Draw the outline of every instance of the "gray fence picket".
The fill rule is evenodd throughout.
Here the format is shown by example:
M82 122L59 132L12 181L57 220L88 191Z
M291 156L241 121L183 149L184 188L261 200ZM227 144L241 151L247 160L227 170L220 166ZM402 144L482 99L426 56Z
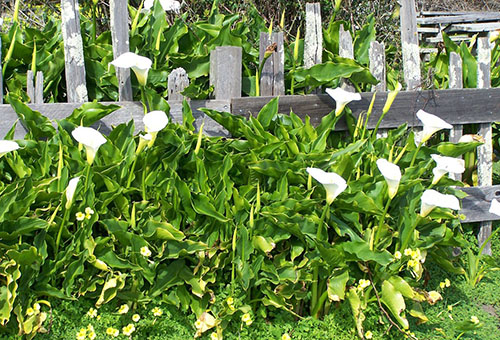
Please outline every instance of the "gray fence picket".
M353 42L352 37L349 31L344 31L343 25L340 25L339 34L339 56L345 58L354 59L354 55ZM347 91L355 92L355 88L350 83L348 80L342 79L341 83L341 87Z
M285 94L284 73L284 39L283 32L273 33L269 37L269 33L261 32L260 37L260 44L259 48L260 52L259 63L261 63L264 58L264 54L267 48L276 42L277 46L276 51L268 58L263 67L260 82L260 96L276 96Z
M37 71L35 79L34 99L34 103L39 104L43 104L43 85L44 79L43 72L41 71Z
M418 90L421 86L420 61L420 55L418 41L415 0L401 0L400 18L401 32L404 78L407 90Z
M183 100L184 96L180 93L189 85L189 80L188 76L186 72L183 68L176 68L169 74L168 79L168 100Z
M449 66L449 89L463 89L462 60L460 55L452 51L450 55ZM457 143L463 134L463 124L457 124L453 126L450 132L450 142ZM461 181L459 180L463 179L461 174L454 174L450 173L450 178Z
M2 60L2 53L1 49L2 43L1 36L0 39L0 104L3 104L3 78L2 73L3 75L2 69L3 71Z

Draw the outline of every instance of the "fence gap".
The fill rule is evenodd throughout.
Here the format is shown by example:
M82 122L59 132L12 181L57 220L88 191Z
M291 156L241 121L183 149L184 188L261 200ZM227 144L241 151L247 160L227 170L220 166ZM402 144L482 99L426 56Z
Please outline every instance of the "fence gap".
M480 187L492 185L492 159L493 155L492 134L492 123L483 123L479 125L479 134L485 139L485 143L478 147L478 184ZM486 89L491 87L491 76L490 72L491 54L490 46L487 37L478 39L477 53L478 65L477 87ZM481 222L478 237L479 248L491 234L492 226L492 221L487 221L485 222ZM489 241L483 250L483 254L491 255L491 244Z
M421 87L420 60L416 16L415 0L401 0L400 19L401 30L402 50L403 59L404 79L407 90L419 90Z
M260 96L274 96L285 95L284 72L284 39L283 32L272 33L270 37L268 32L261 32L260 36L259 57L259 63L261 63L264 58L264 54L267 48L276 42L276 50L267 60L264 65L260 79Z
M210 85L214 85L214 95L215 99L228 100L241 97L241 87L242 79L241 75L242 71L242 51L241 47L231 46L220 46L210 52Z
M352 37L349 31L345 31L343 26L341 23L339 30L339 53L340 57L351 59L354 59L354 55L353 42ZM355 88L351 85L349 81L345 79L341 79L341 87L345 90L351 92L355 92Z
M115 58L126 52L129 52L129 36L128 17L127 0L110 0L110 25L112 38L113 54ZM119 101L133 101L133 96L130 75L130 69L126 68L120 68L116 67L115 69L118 82Z
M455 52L451 52L450 56L449 65L449 89L463 89L462 60L460 55ZM457 143L463 134L463 124L457 124L453 126L450 132L450 142ZM452 179L460 181L462 180L462 175L450 173L449 175Z
M3 71L2 62L2 53L1 51L2 41L0 36L0 104L3 104L3 84L2 69Z
M185 98L181 93L185 88L189 86L189 80L188 76L186 72L183 68L176 68L169 74L168 79L168 100L177 100L181 101Z
M62 23L61 25L64 43L65 67L67 102L88 102L88 95L86 83L82 37L81 34L78 0L61 0L61 13Z

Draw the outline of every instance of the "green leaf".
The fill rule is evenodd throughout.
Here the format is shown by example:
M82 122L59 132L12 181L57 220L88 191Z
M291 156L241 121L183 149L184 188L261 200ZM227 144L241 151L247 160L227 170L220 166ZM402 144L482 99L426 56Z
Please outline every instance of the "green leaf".
M7 95L6 100L12 107L18 116L21 121L23 125L28 131L31 137L36 140L53 137L57 132L49 119L41 115L40 112L33 110L19 100L20 99L13 95Z
M115 111L121 108L119 105L112 104L108 105L102 104L95 101L82 104L79 108L75 109L70 116L64 119L78 126L90 126L99 120L105 117Z
M261 123L263 128L266 129L268 128L271 122L278 112L279 101L279 97L274 97L276 98L271 99L260 111L257 117L257 120Z
M409 324L404 314L404 310L406 309L406 305L402 293L393 286L389 281L385 280L382 284L381 298L381 302L385 305L403 328L405 329L409 329Z
M221 222L227 222L230 220L217 211L212 203L209 198L205 195L201 193L195 194L197 193L192 193L193 202L192 206L195 211L199 214L206 215L216 219Z
M370 250L370 247L368 243L364 241L353 241L349 242L346 242L342 244L343 249L348 253L355 255L358 260L365 261L374 261L383 266L385 266L392 262L392 255L386 250L380 251L376 251Z
M349 279L349 274L347 270L336 270L328 280L328 296L331 301L339 301L345 299L345 291L347 282Z

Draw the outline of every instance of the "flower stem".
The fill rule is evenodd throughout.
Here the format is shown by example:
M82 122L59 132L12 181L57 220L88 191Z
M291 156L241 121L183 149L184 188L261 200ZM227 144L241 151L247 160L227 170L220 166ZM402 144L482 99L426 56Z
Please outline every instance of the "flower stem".
M130 188L131 183L135 168L137 160L137 156L136 154L130 170L129 173L126 186L127 189Z
M370 250L373 250L374 245L376 245L380 237L380 231L382 227L384 221L392 199L390 196L385 206L384 211L379 220L375 236L374 238L374 234L372 231L372 235L370 239Z
M91 165L87 163L86 170L85 181L84 190L85 194L88 190L88 186L90 174L90 169Z
M311 306L312 310L311 314L314 318L315 316L314 310L319 310L321 306L320 301L322 299L318 299L319 269L319 265L313 268L313 272L312 295L311 302ZM318 241L322 241L323 227L324 221L331 205L326 204L323 210L317 232L316 238Z
M421 147L423 144L424 143L420 142L416 150L415 151L413 156L409 167L412 167L414 165L417 155L421 148Z
M61 222L59 230L57 235L55 247L54 252L54 259L57 255L59 246L62 234L63 227L66 223L69 217L69 215L70 209L65 209L62 222Z
M149 105L146 94L145 93L145 87L141 85L140 87L141 95L141 99L144 109L144 113L147 114L149 110Z

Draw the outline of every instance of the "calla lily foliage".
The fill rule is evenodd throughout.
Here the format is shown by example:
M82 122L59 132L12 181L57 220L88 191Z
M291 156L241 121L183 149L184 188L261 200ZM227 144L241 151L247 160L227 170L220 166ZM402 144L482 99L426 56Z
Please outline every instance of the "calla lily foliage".
M457 157L477 145L443 143L416 148L406 125L390 131L386 137L374 138L368 133L350 137L333 131L338 118L333 111L316 128L293 113L278 115L278 99L273 99L254 117L246 118L208 109L203 112L227 129L233 138L199 137L193 125L195 120L188 104L184 105L183 124L149 123L145 115L148 133L163 128L145 154L137 151L149 143L150 135L139 136L132 121L114 127L106 138L87 126L113 110L105 107L87 104L54 127L51 121L24 105L15 105L28 130L27 139L15 153L31 171L31 176L19 177L7 164L11 157L0 158L4 170L0 175L0 250L0 275L16 283L8 286L9 293L19 297L0 309L0 322L10 325L16 323L15 310L34 297L75 298L84 294L100 306L107 303L145 302L160 299L194 312L196 323L192 336L212 328L221 334L227 322L241 323L242 315L251 311L257 315L278 308L300 316L321 316L331 301L330 313L337 313L337 304L351 308L358 334L364 334L363 319L367 308L379 309L374 289L390 318L403 329L409 328L411 314L424 321L423 314L413 312L413 307L420 311L426 303L426 287L421 280L428 266L441 265L445 268L453 268L450 245L461 245L458 197L462 197L458 188L445 186L442 179L429 190L434 177L431 154L443 155L442 150ZM83 144L99 159L91 168L74 139ZM95 212L77 221L88 207ZM414 165L410 166L415 150L419 152ZM30 289L19 289L21 281ZM310 292L315 284L315 301ZM77 182L80 175L87 184ZM127 296L128 301L116 301Z

